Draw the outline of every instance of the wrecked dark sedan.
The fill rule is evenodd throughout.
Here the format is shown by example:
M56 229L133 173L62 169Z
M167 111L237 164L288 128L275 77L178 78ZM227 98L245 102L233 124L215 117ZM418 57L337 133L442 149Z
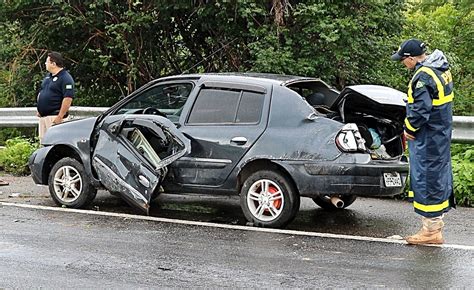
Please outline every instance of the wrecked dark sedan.
M121 197L148 214L151 201L162 192L175 193L240 194L241 207L247 219L255 225L266 227L283 227L295 217L299 208L301 197L311 197L317 205L327 209L345 208L352 204L358 196L393 196L403 191L409 167L403 156L404 145L402 124L405 116L404 93L387 87L371 85L348 86L339 93L319 79L281 75L243 74L203 74L170 76L152 81L120 101L98 117L71 121L52 127L43 139L43 146L32 155L29 163L34 181L39 184L49 185L50 194L58 205L76 208L85 207L94 199L98 188L103 188Z

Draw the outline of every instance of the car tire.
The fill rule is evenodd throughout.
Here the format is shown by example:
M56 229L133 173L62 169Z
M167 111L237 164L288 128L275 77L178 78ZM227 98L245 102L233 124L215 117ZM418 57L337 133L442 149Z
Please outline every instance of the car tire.
M279 172L264 170L258 171L252 174L245 180L241 189L240 198L241 207L245 216L249 222L253 223L253 226L279 228L284 227L294 219L299 209L300 202L300 198L294 186L290 180Z
M58 161L53 167L50 173L48 182L50 195L57 205L73 208L82 208L90 204L96 196L97 190L90 182L88 177L85 172L83 164L72 158L67 157Z
M331 203L330 198L329 196L318 196L311 199L319 206L324 209L331 210L339 210L344 209L351 205L357 198L357 196L353 195L345 195L338 197L344 202L344 206L341 208L336 207L335 205Z

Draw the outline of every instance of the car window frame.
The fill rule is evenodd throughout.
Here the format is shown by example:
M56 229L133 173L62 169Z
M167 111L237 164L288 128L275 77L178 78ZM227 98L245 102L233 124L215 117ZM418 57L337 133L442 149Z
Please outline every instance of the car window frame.
M267 90L263 87L256 85L237 84L233 83L217 82L213 81L213 82L208 81L199 86L195 97L192 102L185 120L184 125L192 127L213 126L258 126L262 122L264 114L265 102ZM201 91L205 89L216 89L224 91L239 91L239 98L237 107L233 119L235 120L232 122L206 123L190 123L189 119L196 103L199 98ZM256 122L236 122L238 112L241 105L242 97L245 92L254 93L258 93L262 94L263 98L261 104L262 108L260 112L259 120Z
M137 91L125 99L124 102L120 102L120 105L117 104L117 107L110 111L111 112L107 115L118 115L117 112L121 109L129 104L138 98L139 98L150 91L160 86L164 86L168 85L170 86L184 84L190 84L191 86L189 93L186 100L181 108L181 110L183 109L190 98L192 94L196 87L196 83L190 80L183 80L179 81L175 80L173 81L165 82L161 82L155 83L142 89L137 90ZM122 115L126 115L128 114L124 114ZM146 108L141 108L144 109ZM159 109L161 108L156 108Z

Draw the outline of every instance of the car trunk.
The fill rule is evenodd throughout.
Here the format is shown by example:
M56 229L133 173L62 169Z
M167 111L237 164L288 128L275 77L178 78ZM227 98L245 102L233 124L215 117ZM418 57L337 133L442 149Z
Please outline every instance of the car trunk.
M372 85L347 86L341 93L331 107L331 110L337 112L341 122L346 123L356 123L362 136L366 141L366 146L375 159L388 159L400 156L404 151L402 138L403 134L403 123L405 116L405 104L403 100L405 94L397 90L387 87Z
M323 82L319 80L299 82L286 85L291 89L301 94L306 100L316 111L318 115L333 119L345 123L356 123L364 140L368 151L374 159L386 159L399 158L403 153L404 149L403 140L403 123L405 116L405 104L404 99L406 95L400 91L387 87L375 85L358 85L346 87L341 93L332 89Z

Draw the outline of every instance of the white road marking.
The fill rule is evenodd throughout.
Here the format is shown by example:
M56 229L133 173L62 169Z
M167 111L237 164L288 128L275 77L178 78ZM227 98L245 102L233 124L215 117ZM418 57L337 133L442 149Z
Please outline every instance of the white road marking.
M125 218L158 222L208 227L247 231L271 233L291 235L316 237L337 239L352 240L398 244L407 244L405 240L392 239L350 235L337 234L313 232L302 231L281 229L266 228L262 228L246 226L221 224L206 222L193 221L174 219L156 217L136 215L119 213L105 212L77 209L33 205L14 203L0 202L0 205L5 206L51 211L75 213L102 216ZM423 245L425 246L456 249L467 250L474 250L474 246L450 244L445 244L441 245Z

